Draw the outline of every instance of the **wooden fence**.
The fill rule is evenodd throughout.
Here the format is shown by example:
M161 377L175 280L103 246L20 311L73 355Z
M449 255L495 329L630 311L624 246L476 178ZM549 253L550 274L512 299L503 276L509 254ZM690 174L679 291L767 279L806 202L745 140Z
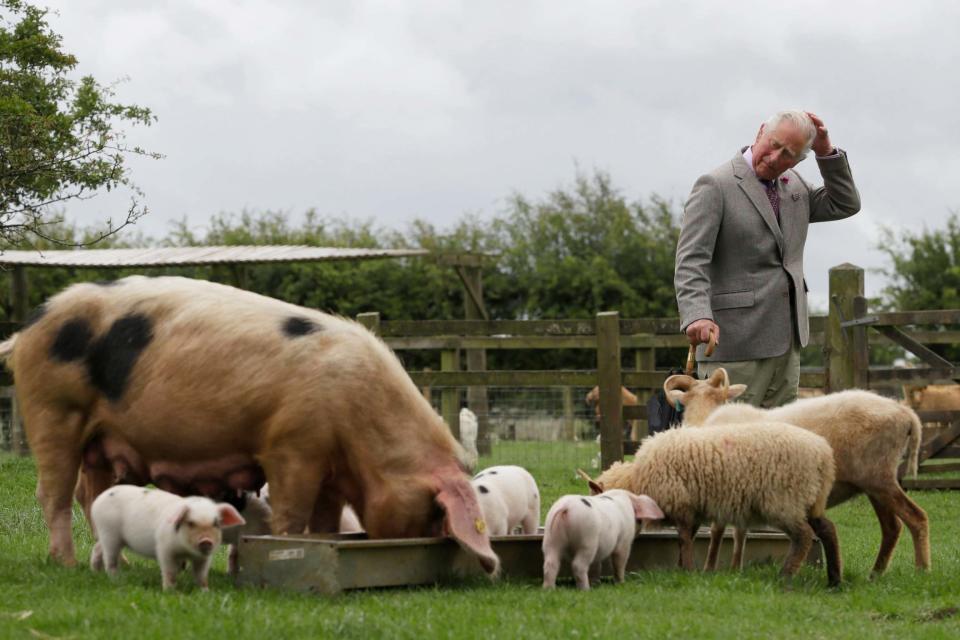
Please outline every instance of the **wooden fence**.
M687 347L676 318L620 319L618 312L603 312L588 320L553 320L503 321L479 319L442 321L381 321L378 314L361 314L357 319L380 336L395 350L436 350L441 352L441 371L410 371L410 376L418 386L441 386L441 412L456 434L458 430L459 387L470 388L469 403L480 418L478 448L489 447L486 387L600 386L600 427L601 461L604 468L624 457L623 420L647 418L641 407L621 407L620 385L639 390L642 401L662 385L667 373L655 367L657 349ZM890 388L905 384L944 383L960 379L960 369L931 351L925 344L960 344L960 331L943 329L945 325L960 325L960 310L870 313L864 295L864 271L846 263L830 270L829 315L810 317L811 347L823 349L824 368L801 370L801 386L834 391L851 388ZM597 366L589 370L486 370L486 351L505 349L595 349ZM892 342L915 354L925 366L915 368L868 367L870 344ZM960 453L960 414L948 416L949 425L924 444L924 457ZM624 350L634 352L633 369L622 369ZM12 437L14 449L22 441L18 425Z

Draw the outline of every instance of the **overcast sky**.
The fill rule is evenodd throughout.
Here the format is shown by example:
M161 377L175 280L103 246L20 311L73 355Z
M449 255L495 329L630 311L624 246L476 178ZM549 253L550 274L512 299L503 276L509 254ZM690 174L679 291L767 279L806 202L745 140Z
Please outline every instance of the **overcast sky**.
M658 194L681 206L696 178L751 142L761 121L780 108L800 107L821 114L836 144L847 150L863 202L863 212L848 221L812 226L807 245L806 268L816 304L825 309L828 267L847 261L869 268L886 264L876 249L879 225L937 228L960 206L960 38L960 3L916 0L909 2L737 2L431 1L47 0L52 28L63 36L63 48L79 57L79 70L104 82L130 78L117 87L118 99L152 108L159 121L149 129L131 129L128 141L165 154L165 160L133 162L134 180L145 190L151 214L137 225L147 236L165 236L170 220L186 217L199 230L214 213L282 209L298 215L312 206L322 214L374 220L381 226L401 229L418 217L444 227L466 214L488 216L503 210L505 198L516 190L534 199L571 182L577 169L606 171L630 200ZM118 213L118 202L97 198L92 206L68 209L67 217L87 224ZM821 182L813 159L798 167L805 177ZM868 294L877 292L879 277L867 274Z

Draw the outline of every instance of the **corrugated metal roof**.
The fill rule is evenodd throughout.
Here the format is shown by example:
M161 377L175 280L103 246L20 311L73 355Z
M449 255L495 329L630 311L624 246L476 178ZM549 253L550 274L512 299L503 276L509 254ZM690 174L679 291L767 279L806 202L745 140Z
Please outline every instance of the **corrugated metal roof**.
M92 268L110 268L188 266L223 264L255 263L308 262L343 260L364 260L428 255L429 251L420 249L363 249L278 245L261 246L218 246L155 248L62 250L41 252L37 251L12 250L0 253L0 266L20 266Z

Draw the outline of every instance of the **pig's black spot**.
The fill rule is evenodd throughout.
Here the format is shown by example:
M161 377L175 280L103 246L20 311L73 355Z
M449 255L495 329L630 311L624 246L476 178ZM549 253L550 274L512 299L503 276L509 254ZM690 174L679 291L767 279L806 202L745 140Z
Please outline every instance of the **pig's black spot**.
M53 359L63 362L68 362L81 359L85 355L93 337L92 329L85 319L74 319L66 322L59 330L50 349L50 354Z
M122 317L114 322L106 333L93 343L87 359L88 372L94 386L112 401L118 400L122 397L137 359L153 338L152 323L148 317L142 314L133 313Z
M110 491L108 494L109 497L114 497L115 495L115 491Z
M592 508L592 504L585 498L581 498L581 502L587 506Z
M480 485L476 488L478 489L480 493L485 494L489 493L489 489L482 485Z
M612 501L613 501L613 498L609 496L599 496L600 499L606 499Z
M282 329L285 335L292 338L307 335L321 330L321 328L315 321L300 317L289 317L284 322Z
M496 470L492 470L492 471L487 472L492 475L496 475L498 472Z
M47 312L47 307L45 303L39 305L32 310L22 325L22 329L25 329L39 321Z

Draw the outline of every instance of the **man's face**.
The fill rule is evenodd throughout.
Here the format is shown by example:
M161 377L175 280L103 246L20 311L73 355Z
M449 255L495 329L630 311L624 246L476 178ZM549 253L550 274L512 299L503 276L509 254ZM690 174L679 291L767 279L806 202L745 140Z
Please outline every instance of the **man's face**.
M764 180L773 180L785 171L794 167L804 158L806 137L796 126L784 120L771 130L762 124L752 149L753 157L753 169L757 176Z

